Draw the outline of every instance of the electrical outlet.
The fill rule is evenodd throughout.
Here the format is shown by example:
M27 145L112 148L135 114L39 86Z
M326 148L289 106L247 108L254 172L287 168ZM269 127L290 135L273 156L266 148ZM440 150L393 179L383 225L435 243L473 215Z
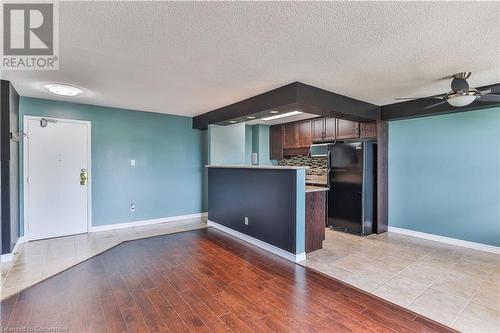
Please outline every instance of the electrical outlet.
M130 211L133 212L135 211L135 204L131 203L130 206Z
M245 217L244 220L245 225L248 225L249 224L249 220L248 217Z

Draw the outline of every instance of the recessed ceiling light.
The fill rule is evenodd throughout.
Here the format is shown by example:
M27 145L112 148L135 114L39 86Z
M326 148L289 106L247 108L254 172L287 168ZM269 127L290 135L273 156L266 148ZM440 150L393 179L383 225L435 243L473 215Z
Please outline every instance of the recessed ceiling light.
M254 116L248 116L245 118L250 119L256 119L256 117Z
M234 120L230 120L229 123L233 124L238 122Z
M53 94L61 96L72 97L77 96L83 93L83 91L79 88L67 85L59 84L48 84L44 86L47 90Z
M271 114L275 114L279 113L279 111L275 110L268 112Z
M277 119L291 116L296 115L303 113L302 111L291 111L293 112L289 112L282 114L277 115L264 118L261 119L266 121Z

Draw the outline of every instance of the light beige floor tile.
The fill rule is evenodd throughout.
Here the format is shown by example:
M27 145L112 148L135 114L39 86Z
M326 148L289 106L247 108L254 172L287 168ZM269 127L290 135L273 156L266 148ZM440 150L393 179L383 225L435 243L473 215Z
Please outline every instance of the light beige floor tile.
M429 288L407 307L417 313L449 326L457 317L469 302L468 298L446 293L435 289Z
M492 333L496 333L500 332L500 312L491 309L471 302L460 315L452 326L454 328L463 332Z
M398 234L387 233L365 237L360 237L327 229L322 250L307 255L308 259L300 264L311 267L325 274L372 293L382 298L415 310L440 322L449 325L471 300L473 296L478 303L495 308L497 304L494 299L498 299L496 289L492 289L492 283L500 284L500 255L493 254ZM483 289L479 288L485 283L489 283Z
M427 284L431 284L446 273L438 269L424 270L414 266L410 266L396 275L399 277L404 278Z
M427 283L413 279L410 279L403 276L398 275L376 289L372 293L380 297L402 306L406 307L427 289L430 285L430 283Z
M484 279L495 270L496 265L492 263L487 263L464 258L454 266L452 270L459 272L478 278Z
M340 280L346 280L353 276L354 273L352 273L343 269L329 265L320 271L326 274Z
M355 273L351 274L342 278L342 281L348 283L348 284L365 291L370 292L372 291L381 285L381 283L369 278L365 275Z
M415 262L416 265L420 265L418 264L425 265L431 267L439 268L443 270L449 269L455 266L459 261L459 259L455 258L447 258L433 257L430 255L428 255Z
M459 296L470 299L476 292L479 288L481 283L476 280L469 278L465 276L461 279L454 275L445 275L433 283L431 287L436 290L438 290L450 294Z
M483 282L479 288L478 292L473 296L472 302L485 306L491 309L500 313L500 281L491 282L487 280Z

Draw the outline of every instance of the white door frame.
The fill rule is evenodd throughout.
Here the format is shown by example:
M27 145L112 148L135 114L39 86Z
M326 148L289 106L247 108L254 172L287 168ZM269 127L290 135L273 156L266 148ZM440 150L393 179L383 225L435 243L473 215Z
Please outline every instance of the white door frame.
M28 120L37 120L39 121L43 118L48 119L52 119L57 121L73 123L86 125L87 129L87 138L88 152L87 150L88 167L87 172L89 180L87 184L88 189L87 194L87 228L86 232L88 233L92 226L92 179L91 168L92 164L91 159L91 121L78 120L70 119L49 117L33 116L29 116L25 115L23 118L23 130L27 135L23 141L23 212L24 238L25 242L30 240L28 224L29 224L29 195L28 172L28 149L29 133L27 133L27 126Z

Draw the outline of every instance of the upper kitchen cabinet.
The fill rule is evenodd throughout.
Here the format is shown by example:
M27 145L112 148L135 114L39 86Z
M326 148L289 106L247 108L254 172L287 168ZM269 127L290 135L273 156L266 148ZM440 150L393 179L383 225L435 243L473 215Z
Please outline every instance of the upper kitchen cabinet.
M272 160L279 160L283 159L284 155L283 154L283 143L284 145L283 126L281 125L275 125L270 127L270 157L268 157Z
M306 120L297 123L298 135L298 148L308 148L311 146L312 142L312 135L311 122L310 120Z
M324 128L324 118L316 118L311 120L312 134L312 141L315 142L319 142L323 141L325 129Z
M372 138L376 138L377 134L376 133L376 122L370 122L366 123L361 123L360 126L360 137L364 139Z
M332 141L336 139L336 118L327 117L325 118L324 119L324 141Z
M283 124L284 132L284 149L288 149L307 148L312 144L312 137L311 122L312 121L308 120L297 122Z
M298 128L297 123L293 122L294 123L287 123L283 125L284 135L284 149L291 149L298 148L299 144L299 132Z
M323 117L321 118L316 118L311 120L312 132L312 141L315 142L334 141L336 133L336 127L335 118L327 117Z
M336 139L355 139L360 137L359 128L359 123L348 120L341 119L337 119L336 124Z

